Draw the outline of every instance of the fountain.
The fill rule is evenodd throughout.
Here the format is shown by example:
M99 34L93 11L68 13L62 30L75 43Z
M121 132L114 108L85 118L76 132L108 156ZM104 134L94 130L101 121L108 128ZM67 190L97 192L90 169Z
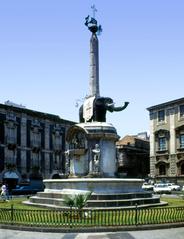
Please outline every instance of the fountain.
M135 206L137 204L144 206L153 205L157 205L161 202L158 197L152 197L152 193L142 191L143 179L117 178L117 171L116 142L119 138L119 137L115 128L112 124L106 122L106 115L107 111L113 112L122 111L128 106L128 102L124 102L123 106L116 107L113 100L108 97L104 97L100 96L99 83L98 42L97 33L101 30L101 26L97 24L97 20L93 17L87 16L85 24L91 33L92 33L90 41L90 83L89 81L90 94L85 99L83 104L79 110L79 123L69 128L66 138L69 146L65 153L66 159L66 167L65 174L68 178L58 179L48 179L44 180L45 188L44 192L40 192L35 196L31 197L29 203L43 205L59 207L64 207L63 199L65 195L82 194L88 192L92 192L91 198L88 202L87 207L104 208Z

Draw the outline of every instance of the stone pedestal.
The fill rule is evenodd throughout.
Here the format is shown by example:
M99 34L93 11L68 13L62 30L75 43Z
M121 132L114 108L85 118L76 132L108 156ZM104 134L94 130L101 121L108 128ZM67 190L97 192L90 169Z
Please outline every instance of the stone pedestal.
M79 176L79 177L83 176L88 177L114 177L117 170L116 155L116 148L115 143L119 138L115 129L112 124L107 123L103 122L91 122L87 123L81 123L71 127L68 131L67 140L69 145L69 149L66 154L70 163L69 170L69 175L74 177ZM96 153L95 148L97 145L99 149L99 153Z
M91 196L87 203L86 207L89 209L98 208L108 209L132 207L134 208L137 204L139 207L160 206L164 204L160 202L159 196L152 196L152 192L144 192L141 187L144 180L138 179L128 179L106 178L82 178L78 179L76 178L74 179L60 179L44 180L45 188L44 192L37 193L37 195L30 198L28 204L44 206L54 208L52 207L61 208L66 208L64 201L65 195L72 196L79 194L85 194L88 192L92 192Z

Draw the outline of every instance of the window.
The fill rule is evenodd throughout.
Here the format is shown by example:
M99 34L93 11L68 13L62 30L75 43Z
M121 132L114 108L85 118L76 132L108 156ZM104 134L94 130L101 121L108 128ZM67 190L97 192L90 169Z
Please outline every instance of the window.
M39 154L37 153L32 153L32 167L34 168L35 167L39 167Z
M7 143L12 144L16 144L16 129L15 128L7 127Z
M56 134L54 138L53 136L54 145L54 149L57 150L61 150L62 148L62 140L61 136Z
M59 169L60 155L56 153L55 155L54 153L54 169L57 170Z
M180 134L180 148L184 148L184 134Z
M41 146L41 142L40 135L39 133L32 132L32 147L40 147Z
M158 144L159 148L159 151L163 151L166 150L166 138L164 137L160 137L162 138L159 138L158 142L159 146Z
M166 175L166 168L164 164L161 164L159 167L159 175Z
M158 110L158 122L165 121L165 111L164 110L160 110L159 112Z
M184 117L184 105L180 105L180 117Z

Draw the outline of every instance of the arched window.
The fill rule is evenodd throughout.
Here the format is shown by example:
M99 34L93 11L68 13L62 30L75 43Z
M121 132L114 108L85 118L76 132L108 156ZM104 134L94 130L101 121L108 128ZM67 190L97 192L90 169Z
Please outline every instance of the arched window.
M159 175L166 175L166 166L163 164L162 163L159 167Z

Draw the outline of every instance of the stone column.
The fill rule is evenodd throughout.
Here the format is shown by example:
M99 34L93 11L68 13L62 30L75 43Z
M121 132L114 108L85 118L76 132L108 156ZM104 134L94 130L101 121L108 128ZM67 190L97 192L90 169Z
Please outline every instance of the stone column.
M156 175L156 167L155 163L156 165L155 149L155 141L154 126L154 120L152 119L150 119L150 175L151 177L155 177Z
M175 154L176 152L176 142L175 127L175 116L176 115L172 114L170 116L170 146L169 144L170 148L170 154Z
M177 172L176 163L175 155L170 155L170 165L168 174L170 174L167 176L171 176L172 178L172 176L176 176Z
M21 168L22 173L26 173L27 172L26 163L27 162L26 158L26 154L27 140L27 119L26 115L22 115L21 120Z
M45 170L44 175L47 178L51 177L50 176L50 151L51 153L50 148L49 141L51 136L50 135L50 126L49 121L45 121L45 148L44 153L45 155L44 160L45 158L44 165Z
M156 156L155 155L155 142L154 127L154 120L150 120L150 157Z
M176 168L176 141L175 124L175 119L174 108L171 112L170 110L170 143L169 147L170 146L169 150L170 154L169 159L170 163L169 172L168 171L169 175L167 176L176 176L177 171Z

